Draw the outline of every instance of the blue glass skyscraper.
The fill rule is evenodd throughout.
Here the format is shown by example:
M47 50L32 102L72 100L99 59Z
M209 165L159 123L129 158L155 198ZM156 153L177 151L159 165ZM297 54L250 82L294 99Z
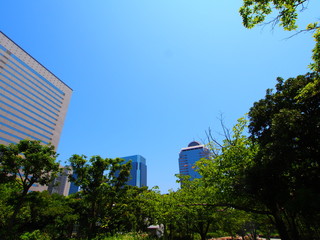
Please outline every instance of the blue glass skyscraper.
M209 156L209 150L203 145L196 141L192 141L186 148L182 148L179 155L179 166L180 174L182 175L186 175L190 176L190 180L192 180L195 178L199 178L201 177L199 173L195 171L195 163L202 158L205 158Z
M125 162L127 162L131 160L131 165L132 167L130 173L129 179L127 183L126 184L128 185L140 187L147 186L147 170L146 159L140 155L134 155L132 156L123 157L121 158L125 160Z

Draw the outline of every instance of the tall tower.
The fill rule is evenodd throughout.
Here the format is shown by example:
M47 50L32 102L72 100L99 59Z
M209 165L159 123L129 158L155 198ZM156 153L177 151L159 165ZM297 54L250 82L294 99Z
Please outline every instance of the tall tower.
M51 142L57 149L62 129L68 106L72 93L72 89L63 82L31 56L15 43L0 31L0 94L1 98L0 105L0 144L16 143L23 139L27 139L38 140L45 144Z
M186 175L190 176L190 180L192 180L195 178L201 178L200 174L195 171L195 163L202 158L205 158L209 156L209 152L208 148L196 141L192 141L186 148L182 148L179 154L179 166L180 174L182 175Z
M146 159L140 155L134 155L132 156L123 157L121 158L125 160L125 162L132 161L131 164L132 167L130 173L129 179L127 183L126 184L128 185L140 187L147 186L147 170Z
M63 82L15 43L0 31L0 133L0 144L5 144L16 143L23 139L38 140L45 144L50 143L57 149L65 117L72 93L72 89ZM38 184L34 184L30 190L33 191L40 191L47 190L49 186L45 186ZM56 180L68 184L63 176ZM61 189L69 188L67 185L63 185ZM60 194L66 194L65 189Z

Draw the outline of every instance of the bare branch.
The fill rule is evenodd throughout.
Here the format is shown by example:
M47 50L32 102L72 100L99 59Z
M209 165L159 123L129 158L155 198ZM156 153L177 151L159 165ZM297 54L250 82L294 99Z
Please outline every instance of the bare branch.
M301 4L301 7L300 12L302 12L307 9L307 6L304 5L304 3L307 3L308 6L309 0L305 0L303 1L299 3L298 3L294 6L296 10Z
M263 28L268 25L268 26L271 25L272 32L278 24L279 24L280 20L283 16L284 15L283 12L285 9L284 7L280 8L281 9L274 7L273 8L272 12L277 11L279 11L279 13L276 17L271 20L267 22L262 23L259 25ZM308 7L309 0L305 0L298 3L293 6L294 7L296 11L300 11L301 12L305 11ZM299 10L296 8L301 7L301 9ZM305 3L307 3L307 6L305 6Z
M303 33L307 33L317 31L315 30L320 29L320 26L317 26L317 27L310 29L306 29L298 31L292 35L287 38L283 39L286 40L291 39L293 37L299 34Z

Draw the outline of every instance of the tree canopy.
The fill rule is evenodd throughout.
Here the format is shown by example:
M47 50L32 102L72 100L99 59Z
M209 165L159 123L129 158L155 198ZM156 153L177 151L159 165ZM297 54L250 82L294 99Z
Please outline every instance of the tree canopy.
M269 216L273 223L277 228L282 239L286 240L301 239L316 239L320 237L318 231L320 219L320 210L318 202L320 201L320 166L319 162L320 156L320 98L319 94L301 98L300 94L310 82L314 82L317 77L317 73L309 73L295 78L290 78L286 80L279 78L275 90L268 89L265 97L254 104L248 115L248 120L241 118L232 130L231 137L228 133L225 140L221 143L213 139L208 145L213 154L211 158L200 160L197 164L201 177L198 188L205 186L207 194L211 194L211 201L206 202L212 206L226 207ZM248 126L249 135L245 132Z
M266 17L271 14L275 12L275 18L269 21L274 25L278 24L286 30L296 30L298 27L296 23L298 16L298 12L306 9L309 0L267 0L263 1L259 0L243 0L243 4L240 9L240 13L242 17L243 21L243 25L247 28L251 28L266 21ZM319 27L316 24L315 27Z
M319 163L320 155L319 147L320 143L320 94L302 100L297 98L304 87L314 80L315 73L291 78L285 81L279 77L275 93L269 88L265 97L254 104L249 113L250 122L249 127L252 141L258 145L259 149L254 159L254 165L247 173L246 183L250 192L258 199L265 204L274 216L279 229L283 229L283 239L306 239L319 238L317 231L320 214L320 209L318 203L320 199L320 167ZM307 233L304 228L310 228Z
M11 233L5 237L7 237L15 239L15 228L17 227L15 224L17 216L23 204L26 200L27 195L31 187L35 184L46 185L52 182L59 170L59 165L56 161L57 155L52 145L44 145L40 144L40 141L26 140L22 140L16 144L0 145L0 182L4 184L11 183L19 189L15 196L13 207L13 211L9 213L10 215L8 222L6 223L7 227Z
M242 18L243 25L247 28L252 28L259 24L265 23L266 24L271 23L273 27L278 24L285 30L289 31L298 30L297 20L299 16L299 12L307 10L309 1L310 0L243 0L243 4L239 11ZM306 85L299 95L301 97L309 97L320 93L320 79L319 75L320 71L320 26L319 22L311 22L302 30L297 32L307 31L311 32L315 41L315 45L312 51L312 61L309 67L313 72L317 73L313 80ZM274 17L270 20L265 20L269 16Z
M125 190L124 185L127 181L130 173L131 166L131 162L123 163L124 160L119 158L115 159L103 158L99 156L94 156L88 161L84 155L80 156L75 154L69 160L73 171L76 175L76 177L70 177L71 182L72 181L82 189L77 196L81 199L78 206L80 213L80 230L85 236L94 237L102 228L106 231L113 231L115 227L111 225L116 222L110 220L116 212L114 211L117 209L116 205L125 194Z
M21 186L21 193L26 194L33 184L37 183L41 185L46 185L54 179L59 169L59 165L56 161L57 154L54 150L54 146L50 145L44 145L40 144L40 141L26 140L21 140L18 144L0 145L0 151L1 155L0 160L0 182L7 182L9 181L16 182Z

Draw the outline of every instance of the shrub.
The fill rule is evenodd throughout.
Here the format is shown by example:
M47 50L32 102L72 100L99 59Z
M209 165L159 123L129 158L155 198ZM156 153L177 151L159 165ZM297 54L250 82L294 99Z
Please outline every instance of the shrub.
M40 230L36 230L32 232L27 232L20 236L20 239L23 240L51 240L51 238L45 233L41 233Z

